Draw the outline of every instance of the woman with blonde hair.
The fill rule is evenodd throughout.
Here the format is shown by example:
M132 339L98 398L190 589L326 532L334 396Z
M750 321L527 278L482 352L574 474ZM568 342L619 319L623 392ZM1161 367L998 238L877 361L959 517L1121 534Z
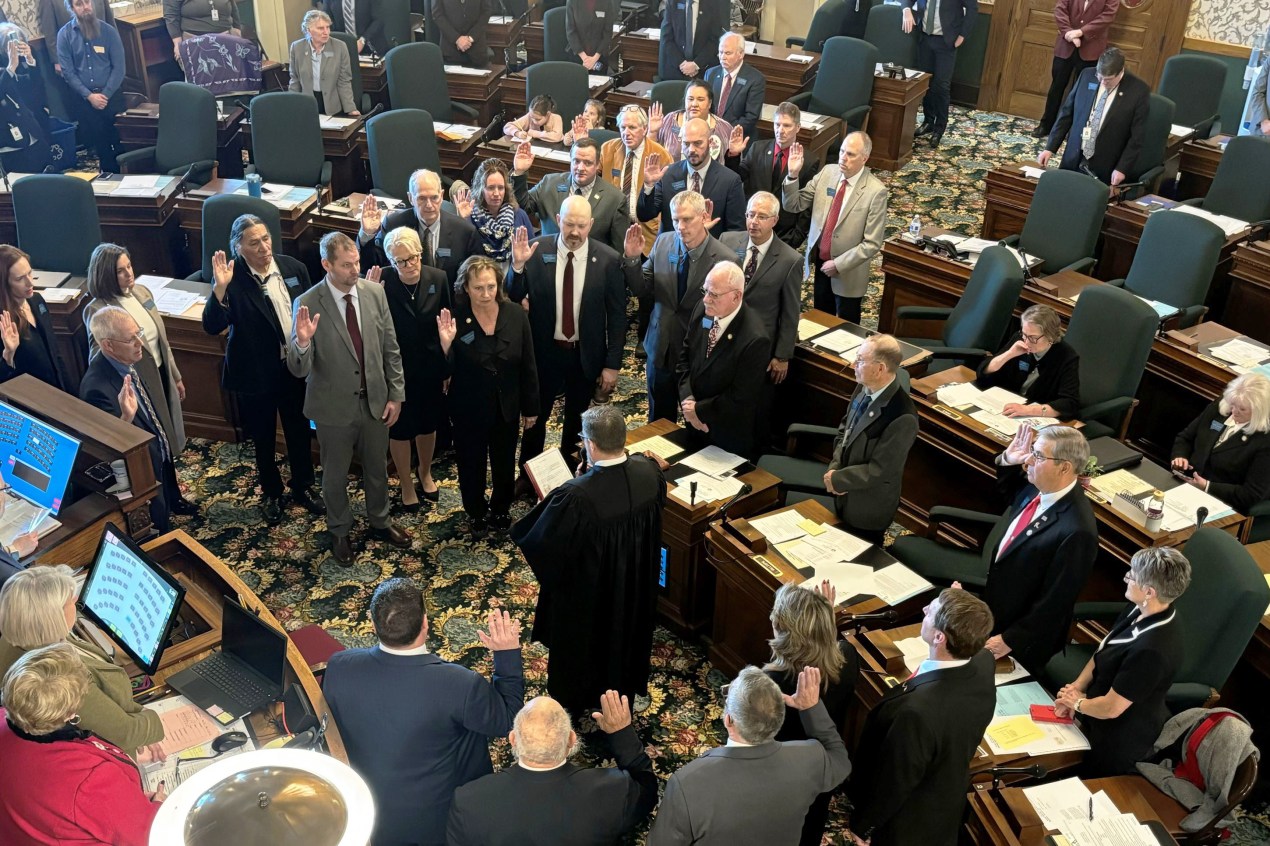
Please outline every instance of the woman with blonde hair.
M1178 435L1172 449L1171 469L1189 483L1210 493L1240 513L1247 514L1250 507L1270 498L1270 379L1258 373L1249 373L1237 377L1227 384L1220 399L1213 402Z

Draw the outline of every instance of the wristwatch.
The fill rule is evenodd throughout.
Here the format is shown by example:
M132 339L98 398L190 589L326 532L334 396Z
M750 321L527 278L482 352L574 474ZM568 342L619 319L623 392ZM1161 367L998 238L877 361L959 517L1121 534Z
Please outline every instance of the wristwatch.
M1082 712L1081 708L1082 704L1085 700L1083 697L1076 702L1074 710L1077 714L1081 714Z

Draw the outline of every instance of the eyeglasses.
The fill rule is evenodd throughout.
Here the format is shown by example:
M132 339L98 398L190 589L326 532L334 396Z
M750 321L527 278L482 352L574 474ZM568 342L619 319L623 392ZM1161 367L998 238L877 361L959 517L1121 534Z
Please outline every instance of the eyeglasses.
M1022 337L1024 340L1031 344L1036 344L1040 342L1045 338L1045 334L1037 335L1031 335L1023 334Z
M1130 571L1124 575L1123 580L1127 585L1129 583L1140 584L1140 583L1132 573L1134 572Z
M1046 456L1038 451L1034 450L1030 452L1030 456L1035 462L1039 463L1045 461L1053 461L1057 462L1066 460L1050 456Z
M755 219L762 220L773 219L776 215L765 214L754 211L747 211L745 214L746 219Z
M141 344L145 342L141 333L137 332L131 336L122 338L113 338L109 340L116 343L133 345L134 344Z
M419 264L421 257L421 253L412 253L411 255L400 258L390 257L390 261L394 267L408 267Z
M731 290L720 292L715 292L703 287L701 290L704 298L708 300L714 301L729 294L738 293L738 290Z

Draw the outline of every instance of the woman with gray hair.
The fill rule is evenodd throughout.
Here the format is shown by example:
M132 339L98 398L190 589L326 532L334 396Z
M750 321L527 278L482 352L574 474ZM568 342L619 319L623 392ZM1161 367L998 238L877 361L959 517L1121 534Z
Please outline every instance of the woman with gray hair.
M1270 379L1258 373L1249 373L1237 377L1227 385L1220 400L1214 401L1177 436L1172 451L1172 470L1189 483L1210 493L1239 512L1246 514L1252 506L1270 498Z
M1079 353L1064 341L1061 320L1053 309L1044 305L1032 305L1021 314L1021 329L996 356L984 360L978 369L975 385L982 388L998 387L1023 396L1027 403L1007 403L1002 412L1009 417L1045 416L1067 420L1075 418L1080 406Z
M2 22L0 26L0 91L0 123L0 160L9 172L40 173L51 162L50 137L45 91L25 30L13 22ZM55 31L46 40L55 39Z
M1191 580L1191 568L1187 559L1176 548L1146 548L1134 554L1126 577L1126 597L1133 604L1122 613L1078 677L1059 691L1055 709L1059 717L1078 717L1091 747L1084 759L1082 774L1085 778L1134 773L1136 763L1146 758L1169 716L1165 696L1184 657L1183 632L1171 604L1185 592Z
M305 93L315 97L320 114L360 116L352 87L352 59L345 43L331 36L332 20L326 12L318 9L311 9L305 13L301 23L302 38L291 43L289 51L289 91Z

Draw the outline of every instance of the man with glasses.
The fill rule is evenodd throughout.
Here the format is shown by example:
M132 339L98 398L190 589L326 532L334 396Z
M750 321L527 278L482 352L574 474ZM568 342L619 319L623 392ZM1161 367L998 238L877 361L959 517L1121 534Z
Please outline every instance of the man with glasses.
M584 137L576 140L571 148L570 171L564 174L554 173L544 176L532 189L528 187L527 174L535 158L529 141L519 144L515 150L512 173L512 186L518 203L526 212L540 218L542 236L556 236L560 231L556 218L561 212L564 201L570 196L583 196L590 205L591 228L589 237L620 251L626 231L631 221L621 190L607 180L597 179L600 149L594 138Z
M444 271L451 285L455 283L459 266L469 255L482 254L480 238L474 226L464 218L442 209L442 186L440 176L431 170L419 169L410 176L407 199L413 208L395 211L384 217L378 206L377 198L368 195L361 206L361 226L358 236L358 245L362 252L362 271L368 271L372 266L389 264L383 245L385 236L389 231L403 226L415 229L420 238L423 266L439 268Z

